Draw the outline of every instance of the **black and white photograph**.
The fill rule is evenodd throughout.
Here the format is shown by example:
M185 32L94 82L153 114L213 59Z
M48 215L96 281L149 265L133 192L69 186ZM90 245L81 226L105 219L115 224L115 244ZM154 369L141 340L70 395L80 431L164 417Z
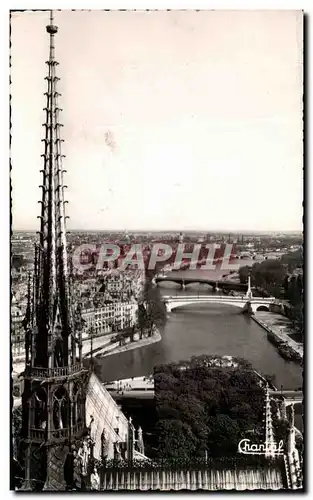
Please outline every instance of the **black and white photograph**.
M211 492L304 491L305 446L304 411L303 211L304 125L304 11L300 10L169 10L65 10L10 10L10 199L11 206L10 263L10 335L10 350L5 356L10 359L10 490L34 492L165 492L176 491Z

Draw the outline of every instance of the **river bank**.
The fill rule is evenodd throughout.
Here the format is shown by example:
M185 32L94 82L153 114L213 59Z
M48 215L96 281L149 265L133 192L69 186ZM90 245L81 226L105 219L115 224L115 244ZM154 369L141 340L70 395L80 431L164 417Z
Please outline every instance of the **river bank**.
M268 340L276 346L279 353L283 358L294 362L301 363L303 359L303 344L297 343L290 335L294 333L290 328L290 323L287 318L279 314L269 312L265 312L256 312L252 317L262 328L266 330Z
M139 337L139 333L134 334L134 341L130 342L127 338L126 345L120 346L119 342L112 343L112 338L116 337L116 333L99 336L93 338L92 343L93 346L92 351L94 356L99 357L104 357L147 346L153 344L162 340L162 337L158 329L155 329L151 337L145 337L141 339ZM12 374L14 378L25 370L25 356L22 356L14 359L12 365ZM84 358L90 357L91 347L91 339L85 339L83 342L82 353Z
M133 342L128 339L125 345L120 346L119 342L113 343L109 342L105 345L97 348L93 350L93 354L98 358L101 358L129 351L150 345L158 342L162 340L162 337L158 329L155 329L152 336L140 339L138 334L134 334L134 338ZM86 358L90 356L90 352L83 356Z

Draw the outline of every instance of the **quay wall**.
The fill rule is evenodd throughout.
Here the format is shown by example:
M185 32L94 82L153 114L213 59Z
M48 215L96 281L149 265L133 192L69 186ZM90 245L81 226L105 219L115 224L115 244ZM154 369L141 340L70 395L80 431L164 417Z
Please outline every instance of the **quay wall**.
M268 340L276 346L279 353L283 358L291 360L300 363L304 357L300 353L295 350L292 344L288 342L285 338L282 338L279 332L275 332L272 328L261 320L255 315L250 317L263 328L267 332L267 336Z

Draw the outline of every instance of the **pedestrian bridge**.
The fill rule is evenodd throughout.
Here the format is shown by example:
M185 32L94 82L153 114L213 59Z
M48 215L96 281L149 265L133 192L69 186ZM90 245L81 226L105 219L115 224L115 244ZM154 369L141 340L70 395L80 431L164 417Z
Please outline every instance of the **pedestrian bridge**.
M274 303L275 299L274 297L269 297L265 298L261 297L252 297L240 296L240 297L220 295L195 295L193 296L190 295L186 296L164 296L163 299L167 312L170 312L177 308L192 304L197 304L204 303L221 304L234 306L242 309L250 304L253 312L260 310L265 310L269 311L270 304Z

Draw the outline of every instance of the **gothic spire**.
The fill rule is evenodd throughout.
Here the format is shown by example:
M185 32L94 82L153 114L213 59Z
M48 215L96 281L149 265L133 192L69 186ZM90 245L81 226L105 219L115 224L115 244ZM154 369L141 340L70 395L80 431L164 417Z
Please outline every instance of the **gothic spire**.
M72 301L69 292L64 204L64 192L59 115L57 83L56 69L58 64L55 58L55 37L58 31L51 11L50 22L46 28L49 38L49 49L45 114L45 132L42 177L42 190L39 241L35 246L35 255L33 289L31 294L29 280L28 301L28 311L25 323L27 327L25 336L26 360L22 401L23 416L22 420L23 452L25 459L25 480L22 489L31 490L39 487L45 491L63 489L68 478L66 456L68 448L86 433L85 415L86 411L85 371L82 362L82 331L77 329L72 313ZM79 361L76 355L77 343L79 348Z
M266 383L265 396L265 442L266 448L265 457L273 457L275 454L275 443L273 430L272 419L271 406L269 392L269 387Z
M67 251L64 200L64 190L62 160L61 145L62 141L60 131L62 125L59 120L60 109L58 103L60 95L57 90L57 84L59 79L56 75L56 70L58 63L55 57L55 37L59 28L54 24L53 13L51 10L50 15L50 23L46 26L46 30L49 35L49 58L46 62L48 67L47 82L45 117L44 127L45 131L42 177L42 196L40 201L41 207L39 241L36 256L35 283L35 297L36 323L37 331L35 337L35 356L34 365L49 368L60 366L68 366L70 359L74 362L76 353L75 341L72 337L73 329L69 298ZM56 349L58 342L60 348Z

